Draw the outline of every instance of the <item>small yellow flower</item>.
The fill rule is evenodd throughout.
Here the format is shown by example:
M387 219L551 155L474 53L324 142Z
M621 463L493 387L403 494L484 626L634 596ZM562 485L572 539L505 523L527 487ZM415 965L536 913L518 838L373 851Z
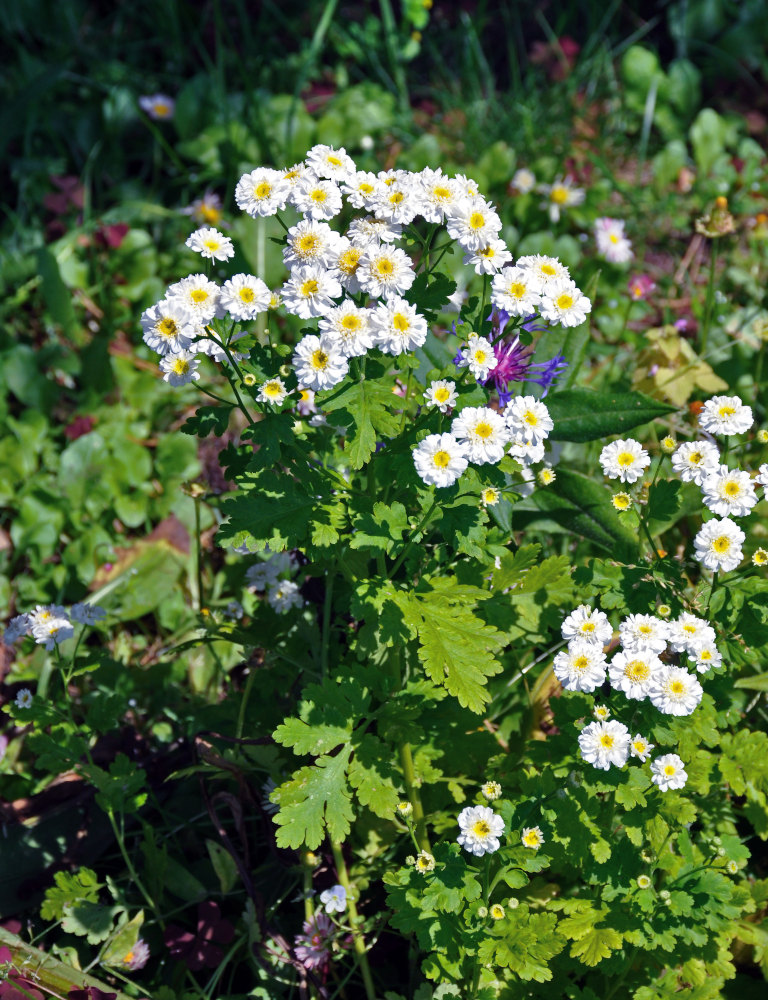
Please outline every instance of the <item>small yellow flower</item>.
M630 509L632 505L632 498L627 492L618 492L612 496L612 503L615 509L621 512L624 512Z
M498 799L502 793L501 785L495 781L486 781L481 788L481 793L487 800L492 801Z
M660 604L657 609L657 613L660 617L667 618L672 614L672 610L670 606L666 604Z
M251 387L255 385L257 381L256 376L251 373L246 373L243 377L243 382L246 386Z
M415 860L415 867L418 872L422 874L425 874L434 870L435 866L435 859L431 854L425 851L421 851Z
M556 480L556 474L551 468L545 467L538 472L537 478L540 485L545 486L551 485Z
M540 828L537 826L532 828L524 828L521 835L521 843L526 847L537 851L544 843L544 837Z
M504 907L500 904L496 903L491 905L490 910L490 916L495 920L502 920L505 916L505 911Z
M757 439L759 443L763 444L768 443L768 430L761 428L757 433Z
M480 496L481 503L483 507L494 506L499 502L500 496L500 491L495 487L489 486L482 489Z
M641 889L645 889L650 888L652 883L650 878L646 875L640 875L637 879L637 886Z
M413 810L412 803L408 801L404 801L399 803L396 807L396 812L402 817L407 817L411 815Z
M734 875L738 873L739 867L736 861L731 859L726 863L726 869L730 875Z
M768 551L761 547L756 549L752 556L752 562L755 566L762 567L768 564Z

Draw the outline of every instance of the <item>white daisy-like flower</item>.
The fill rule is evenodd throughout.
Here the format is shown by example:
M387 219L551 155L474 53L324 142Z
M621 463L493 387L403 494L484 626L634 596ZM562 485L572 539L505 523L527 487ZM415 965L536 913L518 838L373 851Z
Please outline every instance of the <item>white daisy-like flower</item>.
M668 635L667 640L672 651L680 653L684 652L690 655L694 655L696 647L701 643L714 643L716 639L715 631L708 622L685 611L674 621L668 623Z
M70 617L76 623L90 626L96 624L104 619L107 613L103 607L87 603L80 602L73 604L70 610Z
M330 269L332 257L340 239L340 235L326 223L310 218L305 218L289 229L286 238L286 245L283 250L283 260L287 267L292 268L304 265L318 265Z
M715 445L706 441L697 441L682 443L673 454L671 460L673 468L683 482L693 482L700 486L708 474L718 469L719 465L719 451Z
M329 220L335 217L342 209L342 196L339 187L331 180L317 178L313 173L309 173L298 181L292 193L291 200L299 212L316 220Z
M455 382L448 380L434 380L430 385L425 392L424 395L428 405L437 407L443 414L455 405L457 398L457 394L455 390Z
M498 239L502 224L497 212L481 197L459 200L446 216L446 226L449 235L468 251L475 251L487 245L493 240Z
M570 278L561 278L545 286L542 292L540 311L543 318L551 323L559 323L566 327L574 327L583 323L592 308L591 300L585 296Z
M361 288L372 297L383 297L402 296L412 285L416 277L411 258L401 249L382 245L376 247L368 246L360 259L356 275Z
M521 835L521 842L523 846L530 849L537 850L545 843L545 839L539 826L523 828Z
M347 892L343 885L338 884L320 893L320 901L327 913L342 913L346 909L347 903Z
M622 691L628 699L641 700L648 696L654 679L664 670L664 664L653 652L642 650L617 651L608 667L608 674L611 685L614 689Z
M623 767L628 760L631 740L628 728L618 721L596 721L586 725L579 735L578 740L581 757L596 768L608 771L611 766Z
M234 255L234 248L232 240L220 233L214 228L200 228L191 234L185 243L187 247L205 258L221 261L225 261Z
M480 496L480 502L482 507L486 508L490 506L495 506L499 501L501 497L500 490L494 486L486 486L481 489Z
M480 193L478 184L474 179L462 174L457 174L453 179L458 186L461 199L473 199L479 197Z
M194 350L197 354L203 354L208 356L218 363L225 363L229 364L230 360L225 349L220 342L212 338L204 338L196 340L193 346ZM235 351L233 346L235 342L249 335L244 330L240 330L226 341L226 345L232 357L235 361L239 361L244 360L247 355L241 352Z
M666 622L652 615L631 614L619 625L620 641L625 650L640 650L660 654L666 649L668 626Z
M26 688L22 688L17 693L15 700L16 707L20 709L28 709L32 706L33 698L31 691Z
M550 185L539 185L539 191L546 196L546 201L540 206L548 210L550 221L555 222L559 220L562 209L581 204L585 198L585 189L574 187L572 178L568 176L562 179L558 178Z
M605 613L597 609L593 609L586 604L582 604L567 616L560 627L563 638L569 641L578 639L591 642L601 647L612 641L613 629Z
M373 172L358 171L352 176L346 179L341 186L347 201L354 208L372 211L372 207L380 192L381 183Z
M184 350L190 347L195 337L202 331L182 301L163 300L143 312L141 322L144 342L158 354L163 355L173 351Z
M167 354L160 359L159 365L163 375L163 380L173 387L178 387L200 379L197 369L201 360L194 353L187 351L180 351Z
M699 424L702 429L710 434L725 436L744 433L753 425L753 416L751 407L744 404L738 396L715 396L705 402L699 414Z
M720 570L727 572L736 568L743 559L742 545L746 537L744 532L728 517L720 520L714 519L704 524L694 539L695 557L707 569L715 571Z
M36 642L44 646L46 650L51 651L58 644L74 636L74 629L65 608L58 605L48 605L46 606L38 606L29 616L32 635Z
M651 752L656 746L649 742L646 738L639 734L633 737L630 746L630 752L631 756L639 758L644 763L649 757Z
M334 300L342 296L341 285L333 273L317 265L305 265L293 269L288 280L282 289L283 302L287 310L303 319L307 319L323 315L336 305Z
M481 787L481 793L486 800L491 801L499 799L502 794L502 787L498 782L490 780L492 781L486 781Z
M329 266L339 281L343 288L353 295L358 294L361 290L358 274L361 259L364 252L363 248L354 244L346 237L340 237L330 258Z
M464 195L460 186L455 180L445 176L440 168L434 169L426 167L417 176L417 182L419 186L420 213L428 223L443 223L446 214L455 208Z
M307 335L296 346L292 360L298 382L301 387L317 390L328 389L341 382L348 372L348 360L341 351L337 343L324 336Z
M503 458L505 447L509 440L508 432L503 418L495 411L487 407L466 407L453 421L451 431L459 440L466 443L468 460L477 464L491 463L495 464Z
M281 169L279 172L284 180L289 184L291 193L301 179L310 172L304 162L300 161L290 167ZM287 202L291 202L290 194Z
M543 442L537 443L524 440L517 434L508 429L511 441L511 446L509 450L509 455L520 463L530 475L526 477L527 481L533 482L535 477L533 473L528 467L532 464L537 464L543 461L545 456L545 447Z
M154 120L167 120L173 117L176 102L171 96L160 93L149 95L143 95L138 98L138 104L142 111L150 118Z
M502 239L496 239L464 255L463 262L464 266L472 266L478 275L495 274L512 261L512 256L505 243Z
M516 265L511 267L506 267L494 276L491 289L491 301L497 308L505 311L513 316L526 316L536 312L541 302L542 280L533 270Z
M268 586L277 582L281 575L292 571L294 565L288 552L282 552L271 555L266 559L250 566L246 572L246 582L249 589L264 591Z
M413 458L417 473L425 483L439 487L447 487L453 485L466 469L468 464L466 447L450 433L428 435L413 451Z
M301 387L297 387L299 397L296 405L296 409L300 415L305 416L317 413L317 407L315 401L315 394L313 390Z
M611 713L610 709L604 705L596 705L593 709L593 714L594 718L600 721L607 721L610 719Z
M284 209L292 190L291 180L285 177L286 172L265 167L261 167L241 176L235 190L235 200L239 208L254 218L271 216Z
M219 302L221 289L218 284L210 280L204 274L195 274L187 277L169 286L166 295L168 301L178 300L187 307L196 324L203 325L209 322L216 316L221 314Z
M512 177L510 184L511 188L521 194L526 194L533 190L537 183L535 175L529 168L519 168Z
M649 691L650 701L658 710L665 714L679 716L689 716L699 705L703 696L703 689L697 678L681 667L667 664L655 675Z
M426 319L418 313L415 307L402 298L392 297L372 310L370 316L370 326L375 345L383 352L396 356L422 346L426 340L428 331Z
M294 608L301 608L304 602L299 591L299 586L295 582L287 580L279 580L267 588L267 602L273 610L280 614L284 614Z
M18 639L29 634L31 625L30 620L30 616L26 613L22 613L12 618L9 623L4 632L3 641L6 645L11 645Z
M328 311L319 321L319 333L336 344L344 357L353 357L362 356L375 345L370 323L371 311L357 307L352 300L346 299L338 306Z
M503 818L495 814L489 806L471 806L462 810L458 817L460 833L456 841L470 853L478 857L497 851L500 846L500 838L504 831L505 826Z
M460 359L457 363L457 367L461 368L468 367L472 375L480 382L484 381L488 375L498 364L498 359L494 353L492 344L485 338L473 333L469 335L467 347L460 349Z
M694 651L690 656L696 667L697 672L702 673L706 673L711 669L720 667L722 664L722 655L717 648L715 643L702 640L694 645Z
M254 319L260 313L265 311L270 307L271 293L268 287L261 279L249 274L242 273L235 275L224 283L221 289L220 304L233 319L244 322Z
M536 254L520 257L516 262L516 266L528 271L540 281L543 288L548 288L556 281L563 278L569 278L569 269L556 258L545 255Z
M709 473L701 485L704 504L715 514L728 517L739 517L748 515L758 501L754 484L748 472L736 469L732 470L721 464L718 469Z
M541 444L546 440L554 426L548 410L544 403L532 396L519 396L512 399L505 408L505 420L511 435L534 444Z
M401 176L390 183L385 182L381 184L371 202L371 206L375 216L402 225L408 225L422 211L421 190L410 176Z
M559 652L554 658L553 667L554 673L565 690L591 692L604 683L606 675L606 660L601 646L588 640L574 639L569 644L567 649Z
M595 220L594 227L598 252L608 261L612 263L625 263L633 258L632 244L624 232L625 221L603 217Z
M758 472L754 477L754 482L764 487L768 493L768 463L764 463L759 467Z
M360 247L378 246L382 243L391 243L402 237L402 226L389 220L377 219L372 216L355 219L351 222L346 234L354 245Z
M319 144L312 147L306 155L305 160L309 169L315 173L318 177L331 179L339 183L346 181L356 173L356 165L343 147L336 149L327 145Z
M275 405L280 405L289 394L281 378L275 377L262 384L256 397L259 402L267 403Z
M634 483L642 476L650 464L650 456L635 439L620 439L605 446L600 453L599 460L605 476L611 479L618 479L622 482Z
M651 764L652 782L657 785L662 792L681 789L686 784L688 776L681 759L677 754L671 753L656 758Z

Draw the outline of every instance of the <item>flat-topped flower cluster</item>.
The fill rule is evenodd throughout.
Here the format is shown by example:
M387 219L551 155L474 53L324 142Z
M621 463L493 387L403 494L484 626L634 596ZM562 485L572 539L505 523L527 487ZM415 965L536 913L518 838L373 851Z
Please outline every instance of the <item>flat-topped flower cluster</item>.
M542 255L527 255L515 261L500 235L502 224L496 208L482 197L475 183L465 175L447 176L440 169L360 171L346 151L319 144L308 151L305 160L286 169L258 168L241 176L234 195L239 208L256 219L291 210L301 217L292 225L280 220L286 231L283 260L289 272L286 282L274 293L256 276L238 273L220 285L204 274L194 274L170 286L164 299L142 315L143 340L159 354L164 379L173 386L197 380L200 354L228 363L244 359L232 346L245 332L232 333L235 324L251 322L262 312L280 307L301 319L318 322L316 332L306 332L292 354L295 390L284 383L285 373L274 372L258 390L257 401L279 407L293 391L302 396L337 386L348 374L351 360L374 350L395 357L424 346L428 333L428 321L406 297L435 243L434 229L425 239L413 228L418 219L433 227L442 226L464 252L463 262L486 281L492 276L489 299L495 310L514 326L538 316L548 323L574 326L582 323L592 307L558 259ZM466 436L449 449L446 465L431 463L428 481L446 484L464 456L469 461L492 461L502 445L538 450L547 418L518 435L509 420L466 415ZM534 380L547 387L559 370L559 358L548 366L534 366L518 341L506 345L499 336L493 342L471 334L463 363L484 384L494 369L500 369L490 386L498 389L502 407L508 400L507 382L525 379L529 369L547 368ZM226 260L235 253L232 242L208 227L192 233L186 245L210 260ZM417 260L396 244L405 239L422 247ZM225 334L215 320L231 321L233 329ZM340 230L331 226L333 219L343 219Z
M36 643L44 646L46 650L51 651L57 646L73 636L75 624L94 625L106 617L106 611L99 606L87 603L76 603L68 610L64 607L56 604L46 605L38 605L33 611L20 614L12 618L4 632L3 640L8 646L25 636L32 636Z
M614 640L614 629L604 612L582 604L563 621L562 634L569 645L554 658L553 671L565 690L592 693L607 681L630 701L647 700L664 715L683 716L691 715L702 701L703 689L697 677L680 662L685 656L701 675L722 664L714 630L708 621L686 612L671 622L650 614L630 614L619 623L618 648L609 662L605 650ZM596 721L585 726L578 739L582 757L597 768L608 770L612 766L624 767L631 755L646 760L654 746L639 734L632 738L629 729L618 720L609 721L610 712L604 705L595 709ZM658 783L655 770L652 779Z

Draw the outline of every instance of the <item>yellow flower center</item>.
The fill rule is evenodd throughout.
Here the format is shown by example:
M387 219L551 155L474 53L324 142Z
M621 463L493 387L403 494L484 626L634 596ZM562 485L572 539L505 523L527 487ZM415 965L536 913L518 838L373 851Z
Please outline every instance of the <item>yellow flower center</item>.
M625 467L629 467L634 463L635 459L633 454L625 451L620 453L617 457L617 462L620 466Z
M173 363L173 372L178 375L183 375L187 373L190 367L190 365L188 361L182 358L176 358Z
M550 193L550 198L553 203L560 205L565 204L568 199L568 189L562 186L555 186Z
M609 236L609 240L614 244L618 243L618 236L614 234L610 234Z
M338 263L339 269L346 275L351 276L356 270L359 264L361 252L358 248L349 248L340 255Z
M362 325L360 317L354 314L345 314L342 319L340 325L344 330L350 333L359 330Z
M239 296L243 302L250 303L254 301L255 295L254 290L249 287L245 287L239 290Z
M585 655L581 655L574 659L573 664L575 670L582 671L588 668L590 663L589 657Z
M358 191L366 195L371 194L374 190L374 186L367 182L362 182L358 187Z
M342 166L342 160L334 155L330 155L326 158L328 163L333 166Z
M768 560L768 553L762 549L757 549L753 555L753 562L757 565L765 565Z
M271 195L272 189L272 185L266 181L262 181L254 187L254 194L257 199L266 199Z
M629 508L631 501L631 497L625 493L617 493L612 499L614 507L619 510L625 510Z
M167 338L174 338L178 336L178 327L176 321L169 317L165 317L156 325L156 329L159 334Z
M735 408L729 405L722 405L718 410L718 415L721 417L729 417L735 415Z
M535 426L538 424L539 420L536 414L532 410L528 410L524 413L523 418L526 423L531 426Z
M723 491L727 497L737 497L741 492L739 483L733 480L725 481Z
M315 233L306 233L301 236L297 244L297 248L301 253L308 254L312 254L316 252L320 244L320 239Z
M407 316L401 313L395 313L392 322L394 328L402 334L406 333L410 327L410 322Z
M542 273L548 276L553 276L557 274L557 270L556 267L548 263L544 263L540 269Z
M690 454L689 459L690 464L699 465L703 460L703 455L700 451L695 451Z
M676 679L671 682L669 686L670 692L675 695L681 695L685 693L685 687L684 683L680 680Z
M433 190L433 196L438 200L450 200L451 196L451 190L444 186L436 186Z
M496 254L496 250L492 246L488 246L481 249L478 253L479 256L488 259L492 259Z
M400 204L404 201L405 197L404 193L398 190L391 193L388 200L391 204L395 205Z
M475 434L482 439L487 439L493 435L493 429L490 424L484 421L480 421L475 428Z
M485 216L480 212L473 212L470 216L468 222L469 228L473 230L480 230L485 224Z
M208 292L203 289L195 289L191 292L190 297L194 303L198 304L203 303L209 298Z
M595 624L592 622L584 622L580 630L584 633L591 633L595 631Z
M675 775L676 771L674 766L668 763L664 768L664 774L670 777Z
M574 302L573 296L567 293L563 293L556 298L556 303L559 309L564 310L570 309L573 306Z
M316 279L307 279L301 284L300 291L302 296L307 297L316 294L320 288Z
M200 209L200 215L202 220L212 225L214 225L220 221L222 213L219 209L214 206L206 205L202 205Z
M603 733L600 737L599 741L602 747L609 749L614 746L615 740L613 736L608 733Z
M445 387L440 387L435 391L434 396L436 401L442 403L447 401L450 397L450 391Z
M715 551L720 554L726 553L730 549L731 543L729 536L720 536L713 540L712 546Z
M649 625L640 625L638 628L638 632L644 635L651 635L653 630Z
M220 245L219 241L212 239L208 239L204 241L204 246L209 250L213 252L219 249Z
M263 392L264 390L265 395L276 397L281 395L281 387L278 383L274 382L269 382L264 385Z
M321 349L315 350L311 356L311 363L314 368L320 370L324 370L328 365L329 359L327 353Z
M487 357L486 352L481 349L475 350L474 358L475 362L481 365L484 365Z
M321 204L327 200L327 193L321 188L316 188L311 192L310 196L311 200L316 203Z
M394 264L389 258L380 258L375 263L375 269L378 275L383 276L391 276L394 272Z
M448 466L450 462L450 454L444 450L439 450L434 454L433 459L434 464L439 468L444 468Z
M539 838L535 831L531 831L523 836L523 841L525 845L530 847L534 847L538 846L539 842Z
M699 655L701 660L706 661L710 660L712 657L711 651L705 649L701 650Z
M641 753L645 752L645 743L642 741L633 741L633 747L637 752Z
M513 282L508 289L510 295L519 299L525 296L526 292L526 285L521 282Z
M645 661L639 660L632 660L625 667L624 674L627 679L634 683L638 683L647 680L650 675L650 669Z
M477 820L472 827L472 831L475 836L479 838L485 838L490 834L491 830L490 826L486 820Z
M697 629L695 625L689 624L685 624L682 630L689 634L695 634Z

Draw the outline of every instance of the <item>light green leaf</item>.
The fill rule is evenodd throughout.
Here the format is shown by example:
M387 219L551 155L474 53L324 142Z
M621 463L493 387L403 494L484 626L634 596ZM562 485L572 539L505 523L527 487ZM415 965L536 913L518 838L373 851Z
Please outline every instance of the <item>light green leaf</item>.
M597 965L622 945L622 935L612 928L593 928L588 933L572 943L570 952L572 957L578 958L585 965L592 967Z
M340 843L349 833L354 813L345 775L352 748L346 745L335 757L322 756L311 766L300 768L291 779L280 786L272 794L272 801L281 806L274 819L279 828L275 838L279 847L297 849L303 845L312 850L319 846L325 834L326 827L331 838Z

